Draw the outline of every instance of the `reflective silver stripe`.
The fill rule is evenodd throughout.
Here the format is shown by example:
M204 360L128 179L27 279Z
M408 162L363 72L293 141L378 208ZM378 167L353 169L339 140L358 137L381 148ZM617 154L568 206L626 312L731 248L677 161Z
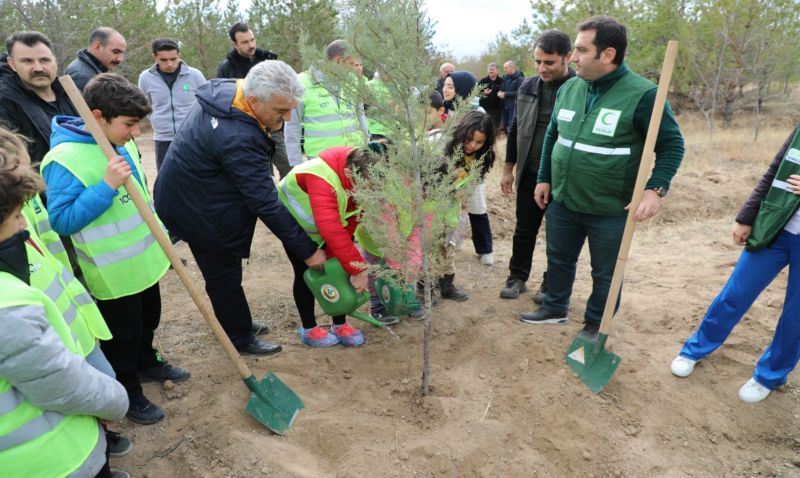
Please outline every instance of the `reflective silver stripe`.
M50 243L46 244L46 248L54 255L59 254L65 252L65 248L62 242L60 241Z
M70 325L72 321L76 318L77 314L77 310L75 306L71 301L69 307L63 314L62 313L65 323L68 325Z
M0 416L5 415L15 410L25 399L23 395L15 388L12 388L0 394Z
M600 147L574 142L574 149L585 152L609 156L618 155L630 155L632 150L628 147L620 148L610 148ZM562 145L568 148L573 147L573 141L567 139L559 136L557 142Z
M44 292L53 302L56 302L63 293L64 289L61 284L57 275L56 275L47 288Z
M295 198L290 194L288 186L288 181L284 181L281 186L282 191L287 199L292 210L305 222L314 229L306 230L307 233L318 233L313 216L309 216L307 213Z
M65 283L69 283L76 278L74 276L68 268L64 267L61 272L61 275Z
M791 193L795 193L794 192L790 187L790 186L787 182L780 180L776 179L772 182L771 186Z
M154 235L149 235L138 242L130 246L106 253L100 254L94 257L90 257L83 251L76 248L76 255L81 259L92 264L96 267L100 268L125 260L132 258L142 253L151 245L156 241Z
M305 137L337 137L342 136L346 134L356 132L362 131L359 125L352 125L343 129L329 130L312 130L306 129L304 132Z
M51 231L51 226L50 228L49 220L42 220L36 223L36 228L40 235L47 232Z
M0 451L4 451L19 445L30 441L53 430L65 417L61 414L53 412L44 412L43 414L27 422L15 430L7 434L0 437Z
M90 295L85 292L83 292L73 298L75 302L79 305L88 305L93 303L94 302Z
M352 119L356 117L355 113L345 113L341 114L330 114L326 115L306 116L303 119L304 122L311 123L323 123L341 120Z
M85 244L117 236L132 230L144 223L142 217L137 213L121 221L93 227L76 233L72 236L76 243Z

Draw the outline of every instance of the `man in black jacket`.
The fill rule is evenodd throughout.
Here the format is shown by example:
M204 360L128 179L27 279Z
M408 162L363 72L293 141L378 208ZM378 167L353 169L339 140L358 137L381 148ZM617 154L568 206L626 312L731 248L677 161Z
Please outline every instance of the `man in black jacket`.
M487 68L487 75L477 83L481 86L481 92L479 100L479 104L490 116L494 122L495 130L499 130L501 123L503 104L503 100L497 97L503 83L503 78L499 75L496 63L490 63Z
M76 59L69 64L65 70L65 74L69 75L82 92L88 82L98 74L114 70L124 62L127 46L124 37L114 29L107 27L99 27L90 32L87 48L80 50L76 53Z
M507 133L514 117L517 92L524 78L523 72L519 71L513 61L507 61L504 65L504 70L506 74L503 78L503 82L500 90L498 93L498 98L502 99L503 103L502 124L502 129Z
M6 42L7 57L0 67L0 124L13 131L20 133L32 141L28 146L32 166L38 171L39 165L50 147L51 120L56 115L78 115L56 78L56 70L57 66L50 41L44 34L32 31L18 31L9 36Z
M248 25L243 23L237 22L229 28L229 34L232 44L232 48L224 60L219 64L217 72L217 78L244 78L252 67L256 64L266 60L274 60L278 58L278 55L268 50L261 49L256 47L256 41L253 33Z
M254 66L243 82L216 78L201 85L196 93L198 104L188 114L174 138L155 183L155 207L166 228L188 244L206 282L206 289L216 315L235 346L241 351L253 354L272 354L281 350L281 346L257 339L254 334L252 318L242 286L242 259L249 257L256 222L260 218L282 242L285 248L313 268L322 268L325 257L280 201L272 176L272 156L275 145L270 134L281 128L302 96L303 88L292 68L280 61L268 61Z
M225 59L218 65L217 78L234 78L238 79L245 78L253 66L265 60L276 60L278 55L270 51L262 49L256 47L256 41L253 33L248 25L243 23L235 23L229 30L229 36L233 47ZM285 176L291 169L286 151L283 130L272 132L272 138L276 145L272 161L278 171L281 178Z
M559 31L552 30L544 32L537 40L534 49L534 57L538 75L525 80L517 91L515 113L508 132L506 158L501 184L502 193L511 194L517 189L516 208L516 225L513 238L512 255L509 264L510 272L505 286L500 293L501 298L515 299L527 289L525 283L530 275L536 238L543 219L544 211L535 204L533 194L535 187L543 144L558 89L566 80L576 75L568 66L571 56L571 41L568 35ZM544 281L533 301L541 303L546 285ZM516 178L513 172L516 164Z

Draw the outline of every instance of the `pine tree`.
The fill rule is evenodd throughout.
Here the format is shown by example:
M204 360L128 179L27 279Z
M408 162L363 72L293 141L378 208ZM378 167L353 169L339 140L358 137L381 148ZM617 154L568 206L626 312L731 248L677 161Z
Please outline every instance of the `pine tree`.
M425 138L432 125L428 113L429 94L435 84L432 65L432 25L421 9L422 0L354 0L343 14L344 36L353 54L362 60L366 68L379 71L386 89L377 94L361 76L342 66L324 60L318 48L303 48L304 60L325 73L327 84L339 89L340 96L356 103L370 105L369 115L391 129L394 143L389 149L388 160L373 165L367 178L355 178L357 188L353 195L361 210L361 224L379 246L386 262L397 264L394 269L385 266L371 267L372 271L402 287L414 287L418 278L424 283L424 307L427 313L424 324L423 349L422 394L429 394L431 295L432 279L440 275L444 267L443 251L453 231L446 212L453 211L458 215L460 197L475 183L477 167L465 179L466 188L457 189L452 172L456 170L453 160L441 158L441 145L450 137L455 126L469 105L461 105L448 121L442 138L437 142ZM420 238L421 254L416 256L410 251L406 237L416 229Z

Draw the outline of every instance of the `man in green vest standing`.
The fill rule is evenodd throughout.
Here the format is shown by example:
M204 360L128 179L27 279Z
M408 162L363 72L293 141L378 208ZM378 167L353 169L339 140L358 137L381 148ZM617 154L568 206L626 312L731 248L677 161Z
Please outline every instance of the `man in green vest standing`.
M593 287L586 307L582 335L592 340L597 335L615 266L656 94L656 85L633 72L624 61L627 42L626 27L610 17L595 16L580 24L572 56L577 76L564 84L559 91L545 139L534 197L538 206L546 211L548 291L539 310L522 314L520 320L533 324L565 323L579 255L584 243L588 238L592 269ZM684 151L683 137L668 103L662 119L655 147L656 162L635 217L639 222L655 216L683 157Z
M286 123L284 132L286 147L290 165L295 166L303 162L302 151L310 158L317 157L321 151L334 146L349 146L356 147L363 146L369 138L367 122L362 105L355 104L340 95L339 88L326 79L322 71L312 65L309 70L298 74L302 85L305 89L302 99L292 112L291 120ZM349 53L348 46L344 40L335 40L325 48L328 61L352 68L355 74L357 59ZM301 149L301 136L303 140Z

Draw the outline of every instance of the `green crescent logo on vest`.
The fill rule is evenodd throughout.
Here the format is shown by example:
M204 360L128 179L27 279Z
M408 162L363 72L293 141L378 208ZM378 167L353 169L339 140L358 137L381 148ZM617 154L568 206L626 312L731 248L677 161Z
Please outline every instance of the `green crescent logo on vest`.
M592 132L596 134L613 137L622 112L619 110L614 110L605 108L601 108L594 125Z
M184 92L189 92L190 90L190 85L189 83L185 83L182 88Z
M329 302L334 303L339 300L339 294L338 289L333 286L329 284L323 284L320 289L323 297Z
M389 303L391 300L391 292L388 285L384 285L381 290L381 294L383 299L385 303Z

